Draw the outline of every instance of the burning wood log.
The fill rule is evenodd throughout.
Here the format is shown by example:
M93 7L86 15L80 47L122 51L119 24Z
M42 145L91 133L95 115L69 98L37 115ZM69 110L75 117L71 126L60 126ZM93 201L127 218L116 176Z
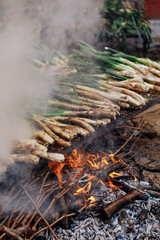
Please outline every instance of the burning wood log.
M105 208L104 207L104 211L105 213L107 218L111 218L113 215L114 214L123 207L132 202L135 200L139 200L144 198L144 194L135 189L132 189L132 191L126 194L126 195L110 204Z
M121 162L117 162L110 165L110 166L105 169L104 169L96 176L99 177L101 179L103 180L101 181L108 181L108 178L109 174L118 170L126 168L126 164Z
M42 158L47 159L45 160L49 160L55 162L63 162L65 160L64 155L59 153L45 152L39 151L35 151L34 154L39 157Z
M20 154L25 153L23 154L32 153L34 151L42 151L46 152L47 150L48 149L44 146L36 142L38 141L34 140L25 140L27 141L23 141L22 143L17 144L12 148L12 152L15 153L22 153Z
M11 154L10 157L10 159L12 163L17 162L31 163L35 165L38 165L39 163L39 159L40 161L39 157L33 154ZM45 153L44 151L43 153Z

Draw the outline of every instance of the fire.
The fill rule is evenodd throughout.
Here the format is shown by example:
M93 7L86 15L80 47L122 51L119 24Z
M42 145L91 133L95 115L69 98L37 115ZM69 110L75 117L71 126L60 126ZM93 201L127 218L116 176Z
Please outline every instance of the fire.
M88 199L90 203L89 206L93 206L95 204L96 200L96 198L92 196L91 195Z
M91 202L89 203L93 203L96 202L96 198L92 196L87 199Z
M116 161L114 157L114 154L110 154L109 156L113 162L117 162Z
M93 186L98 183L99 184L106 184L103 179L99 179L97 173L100 176L102 169L103 171L108 168L110 160L114 163L123 162L121 159L117 160L115 159L114 154L113 154L102 156L98 153L97 154L85 153L85 151L74 149L71 153L67 155L66 153L65 158L65 162L61 163L57 163L49 162L48 166L54 173L57 177L59 181L59 185L62 189L64 185L68 181L69 186L73 186L73 182L74 183L73 196L78 196L83 195L85 200L90 202L90 204L93 204L96 200L94 197L90 196L91 188L93 183ZM105 181L107 181L107 186L108 184L112 190L113 186L115 188L121 188L119 187L114 185L111 180L110 178L114 178L113 179L117 176L122 176L122 173L112 172L109 176ZM130 174L135 177L134 178L136 181L136 177L130 172Z
M114 172L112 172L112 173L108 175L112 178L113 178L117 176L122 176L122 174Z
M82 188L80 188L76 191L77 192L73 194L76 195L74 196L79 195L82 193L88 195L91 188L91 184L93 183L89 182Z

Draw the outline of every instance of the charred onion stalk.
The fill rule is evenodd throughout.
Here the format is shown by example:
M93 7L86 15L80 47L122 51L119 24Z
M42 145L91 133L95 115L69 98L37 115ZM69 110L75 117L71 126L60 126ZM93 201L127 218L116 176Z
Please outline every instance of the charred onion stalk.
M146 104L148 100L138 93L145 93L150 90L160 92L160 64L151 60L142 58L137 58L114 50L106 47L105 51L98 51L88 44L84 42L79 42L79 49L73 51L73 54L67 58L60 55L55 57L48 63L42 62L35 60L36 66L43 67L50 65L52 68L53 74L58 76L59 84L59 89L56 93L54 98L48 101L48 109L46 113L42 114L44 116L33 115L34 125L35 129L33 135L36 140L26 143L21 143L13 147L13 154L33 154L38 151L38 157L43 157L48 159L48 155L42 152L47 152L48 145L58 145L63 147L67 147L71 146L71 140L79 135L85 137L90 134L94 133L95 129L101 126L105 126L120 113L120 108L140 107ZM52 159L51 154L49 155Z
M39 163L40 158L37 156L35 155L37 154L11 154L10 157L11 162L13 163L17 162L30 163L34 165L38 165Z

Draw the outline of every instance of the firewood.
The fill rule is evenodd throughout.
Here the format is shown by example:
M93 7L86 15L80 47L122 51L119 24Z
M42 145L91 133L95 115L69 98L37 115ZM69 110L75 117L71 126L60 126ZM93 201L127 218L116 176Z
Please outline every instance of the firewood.
M103 181L108 181L108 177L110 173L115 172L117 170L124 169L126 166L127 165L121 162L117 162L115 163L114 163L107 168L102 170L97 176L98 177Z
M59 200L59 202L61 206L62 209L61 210L63 215L67 215L68 213L68 211L64 196L62 196ZM64 218L63 220L62 218L62 222L67 229L69 225L68 221L68 218Z
M110 204L105 208L104 207L104 211L105 213L107 218L111 218L113 215L114 214L123 207L130 203L134 201L134 200L143 199L143 193L140 192L135 189L132 190L132 191L126 194L126 195Z
M23 240L23 239L20 235L25 231L27 227L22 227L15 230L16 229L12 229L5 226L3 226L2 228L2 232L3 231L8 235L14 238L15 239L19 240Z

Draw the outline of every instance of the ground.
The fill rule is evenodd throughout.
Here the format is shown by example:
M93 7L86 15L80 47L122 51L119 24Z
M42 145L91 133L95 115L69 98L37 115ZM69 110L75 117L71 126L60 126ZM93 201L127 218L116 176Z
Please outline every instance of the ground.
M156 105L137 116L134 120L136 124L136 126L140 126L141 128L142 133L143 133L138 143L137 147L139 150L136 155L135 158L137 162L145 166L152 168L158 168L158 166L160 166L160 118L160 104L156 104ZM150 183L152 186L154 190L160 191L160 174L157 172L149 172L143 169L142 174L143 180Z

